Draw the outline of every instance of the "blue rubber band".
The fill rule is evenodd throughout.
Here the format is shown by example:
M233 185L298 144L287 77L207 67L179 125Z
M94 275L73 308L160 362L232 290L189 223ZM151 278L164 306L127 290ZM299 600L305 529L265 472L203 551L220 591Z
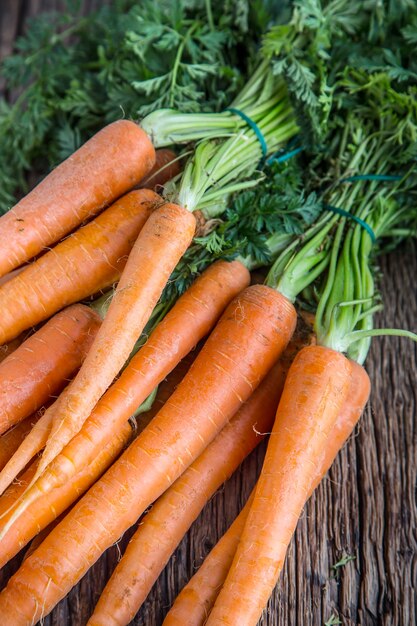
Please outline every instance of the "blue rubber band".
M396 175L387 175L369 174L364 175L355 175L344 178L339 182L346 182L367 181L398 181L402 179L402 176Z
M229 107L225 110L232 112L242 118L254 132L260 144L263 158L265 158L268 152L267 144L263 134L257 124L249 117L242 111L238 109Z
M352 220L359 224L363 228L364 228L371 238L373 244L375 243L377 238L374 232L367 222L363 220L355 215L345 210L331 205L325 204L324 207L328 210L332 212Z
M273 154L272 156L267 159L266 164L270 165L275 162L279 163L284 162L289 159L293 157L299 153L304 149L303 147L299 147L297 148L292 150L288 152L282 154L282 150Z

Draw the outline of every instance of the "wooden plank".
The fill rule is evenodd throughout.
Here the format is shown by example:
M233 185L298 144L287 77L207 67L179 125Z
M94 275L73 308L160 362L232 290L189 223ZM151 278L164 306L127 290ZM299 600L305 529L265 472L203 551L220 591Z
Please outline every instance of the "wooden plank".
M261 621L260 626L322 626L334 613L347 626L398 626L417 624L417 513L415 496L417 447L417 429L415 421L417 402L416 374L417 366L417 349L411 342L392 338L375 339L367 363L373 386L371 401L357 431L340 454L328 476L306 506L289 550L283 575ZM210 502L177 550L133 623L138 626L159 626L175 596L234 518L252 488L262 463L264 446L246 461L236 474ZM417 247L385 257L380 264L385 274L382 288L386 310L378 317L378 325L414 328L417 315ZM106 581L127 541L126 536L118 545L108 550L78 585L42 623L46 626L81 626L85 624ZM0 7L0 55L9 52L15 36L21 29L27 17L40 11L61 6L59 0L2 0ZM336 577L331 567L344 555L353 555L355 559L342 568ZM3 581L18 567L18 559L4 569ZM83 12L101 3L93 0L83 2Z

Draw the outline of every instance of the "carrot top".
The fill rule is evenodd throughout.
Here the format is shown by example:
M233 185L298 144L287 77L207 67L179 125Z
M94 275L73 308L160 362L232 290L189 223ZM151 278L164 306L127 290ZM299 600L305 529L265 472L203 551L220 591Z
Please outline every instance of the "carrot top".
M321 166L328 166L327 174L333 182L323 196L323 204L329 216L322 218L333 224L331 246L327 249L327 273L316 286L317 306L315 329L320 344L345 353L352 359L362 364L366 358L372 335L398 335L417 340L416 334L400 329L373 329L373 316L382 306L375 284L375 260L378 253L397 244L406 237L415 234L417 222L413 192L415 187L414 168L415 140L417 125L398 122L415 117L416 107L413 96L405 91L400 92L386 74L371 82L367 73L348 68L337 86L343 93L338 97L343 117L335 122L329 132L329 153L322 160Z

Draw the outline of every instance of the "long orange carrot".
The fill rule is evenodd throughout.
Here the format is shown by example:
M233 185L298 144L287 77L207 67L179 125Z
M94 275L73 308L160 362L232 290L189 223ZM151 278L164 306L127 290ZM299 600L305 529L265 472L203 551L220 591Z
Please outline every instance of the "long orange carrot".
M266 433L271 429L285 379L284 367L278 362L253 394L204 451L160 498L145 516L107 584L89 621L88 626L125 626L133 619L174 550L211 496L231 475L243 460L265 436L257 433Z
M225 533L209 553L198 570L179 594L164 620L163 626L203 626L207 619L227 576L238 546L253 500L255 490L253 490L248 499L243 509Z
M113 432L134 413L137 408L166 376L213 327L229 302L249 283L250 277L248 270L238 261L229 262L219 261L210 266L179 299L172 309L157 326L146 343L134 357L118 379L100 400L81 430L67 445L45 471L22 502L28 503L33 498L63 484L75 473L91 461L112 436Z
M25 561L0 595L0 613L4 621L15 625L35 623L41 616L46 615L82 576L106 548L137 520L141 513L166 490L205 448L254 390L282 352L294 330L296 318L295 309L288 300L271 288L255 285L244 290L228 307L184 379L158 414L121 457L81 500L32 555Z
M37 414L29 416L0 437L0 471L4 468L6 464L11 458L22 443L27 435L31 430L41 415Z
M233 523L206 558L197 572L179 594L163 622L163 626L203 626L223 585L231 565L253 500L254 490L250 496L247 503ZM361 414L368 399L370 390L370 382L365 370L359 365L351 361L352 371L348 394L335 425L331 431L326 444L325 456L310 490L309 497L328 470L337 454L352 432Z
M125 120L120 120L105 127L71 156L54 170L25 197L7 213L0 218L0 277L27 261L71 231L90 216L96 214L134 186L151 170L155 160L155 153L151 142L145 132L132 122Z
M350 361L339 352L320 346L312 346L301 349L289 370L252 505L229 573L207 621L207 625L221 624L245 626L256 625L276 583L284 561L287 548L315 477L323 462L326 444L329 434L334 426L348 392L352 369Z
M0 330L0 343L5 342L18 335L24 330L48 318L63 307L86 298L118 280L137 237L155 205L162 201L158 195L148 190L137 190L124 196L90 223L78 230L30 265L0 288L0 308L2 312L2 322Z
M117 457L126 445L132 434L132 430L129 424L125 423L106 446L101 450L95 460L63 486L55 490L38 500L25 515L21 517L0 542L0 568L17 554L38 532L45 528L83 494L103 473ZM8 510L21 495L35 474L36 468L36 462L34 462L16 483L11 486L0 499L0 515Z
M0 364L0 435L42 406L52 395L57 393L80 366L92 344L101 323L99 316L90 308L76 303L56 315L24 342Z
M151 214L140 233L131 252L103 323L77 376L51 409L55 414L51 433L38 468L39 475L79 430L99 399L110 385L125 363L148 320L173 270L191 242L195 229L195 219L192 213L175 204L165 204Z

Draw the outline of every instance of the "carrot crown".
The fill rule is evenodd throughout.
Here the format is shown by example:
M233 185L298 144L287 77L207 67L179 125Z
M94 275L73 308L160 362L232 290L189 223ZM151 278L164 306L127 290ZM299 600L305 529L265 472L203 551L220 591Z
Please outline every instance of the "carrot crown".
M141 126L152 139L154 146L158 148L174 144L187 143L204 139L214 139L231 135L247 130L247 117L257 125L274 107L279 107L281 111L287 111L288 115L293 114L284 80L273 77L269 58L260 61L256 70L238 95L225 111L218 113L185 113L172 109L159 109L146 116L141 122ZM238 111L243 112L241 116Z

